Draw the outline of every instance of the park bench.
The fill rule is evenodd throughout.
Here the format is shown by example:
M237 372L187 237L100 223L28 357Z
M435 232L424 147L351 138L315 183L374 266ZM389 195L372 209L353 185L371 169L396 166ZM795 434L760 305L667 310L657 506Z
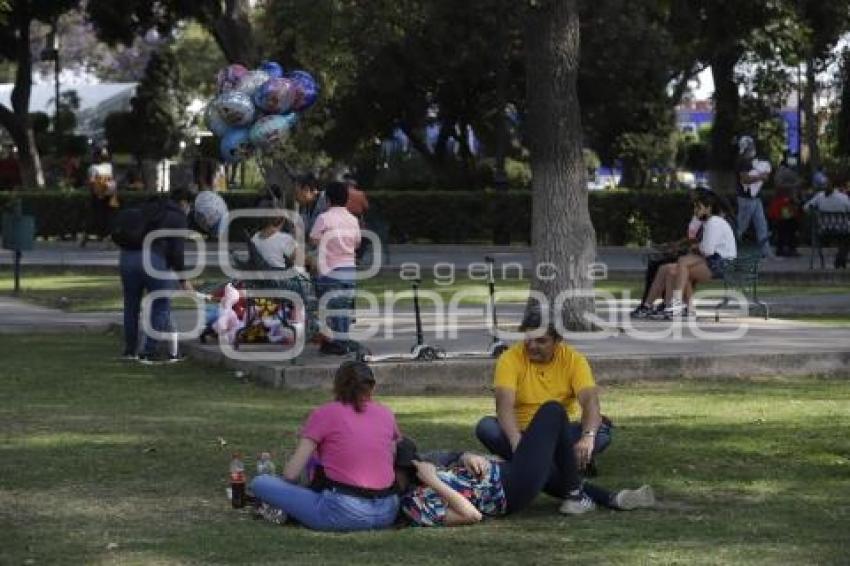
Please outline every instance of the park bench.
M761 258L761 251L757 248L739 248L739 253L736 258L723 261L723 289L724 295L723 299L715 308L715 321L719 322L720 310L730 303L731 297L727 294L731 291L737 291L741 293L754 305L763 311L765 320L769 318L769 305L758 298L758 289L759 269Z
M823 247L825 242L830 239L850 238L850 212L825 212L816 209L812 211L811 222L811 244L810 269L814 269L815 254L820 258L821 269L825 268Z

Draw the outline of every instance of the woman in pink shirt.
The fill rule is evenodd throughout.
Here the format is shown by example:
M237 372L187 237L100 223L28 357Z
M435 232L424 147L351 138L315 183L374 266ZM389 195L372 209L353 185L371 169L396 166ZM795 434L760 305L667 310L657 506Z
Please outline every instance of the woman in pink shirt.
M384 528L392 525L398 512L399 502L394 486L395 476L393 466L396 443L401 437L392 411L371 399L375 383L370 367L361 362L344 362L337 371L334 380L335 401L324 404L312 411L301 432L301 437L294 453L284 467L283 478L261 474L250 484L254 494L261 503L281 511L311 529L327 531L351 531ZM295 484L314 451L318 454L324 468L324 479L321 492Z

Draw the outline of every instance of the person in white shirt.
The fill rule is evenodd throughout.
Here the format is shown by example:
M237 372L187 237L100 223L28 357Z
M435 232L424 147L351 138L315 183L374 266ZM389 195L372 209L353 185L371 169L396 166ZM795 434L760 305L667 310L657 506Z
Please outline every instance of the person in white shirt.
M674 263L665 265L660 268L647 299L648 306L663 297L667 306L664 310L664 317L685 316L694 310L684 302L683 297L691 297L694 285L715 278L722 278L723 260L734 259L738 253L734 233L728 222L720 216L720 208L716 195L710 192L703 192L697 197L694 207L694 215L704 223L701 241L692 252L681 257Z
M288 233L282 231L285 221L284 216L272 216L267 219L265 226L251 237L251 241L259 254L270 267L277 269L287 269L295 266L298 247L296 240Z
M836 212L850 213L850 197L834 188L823 173L815 173L814 182L815 186L822 189L804 205L804 210L810 213L814 211L831 213ZM825 240L836 239L838 247L834 262L835 269L846 268L848 252L850 248L850 234L846 234L846 226L845 231L839 230L835 232L824 234Z
M826 176L819 172L813 178L815 187L821 189L804 206L804 210L809 211L815 209L822 212L850 212L850 197L839 191L834 190Z

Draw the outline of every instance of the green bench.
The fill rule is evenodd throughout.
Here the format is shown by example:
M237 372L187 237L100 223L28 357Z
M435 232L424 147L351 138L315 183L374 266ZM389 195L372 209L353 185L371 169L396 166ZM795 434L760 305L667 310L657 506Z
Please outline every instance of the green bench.
M739 248L739 253L736 258L729 260L723 260L723 275L722 279L724 294L723 300L715 307L715 321L719 322L721 309L730 303L729 291L737 291L743 294L748 300L748 305L752 304L763 311L765 320L769 319L769 305L758 298L758 290L759 268L761 260L761 251L756 248Z

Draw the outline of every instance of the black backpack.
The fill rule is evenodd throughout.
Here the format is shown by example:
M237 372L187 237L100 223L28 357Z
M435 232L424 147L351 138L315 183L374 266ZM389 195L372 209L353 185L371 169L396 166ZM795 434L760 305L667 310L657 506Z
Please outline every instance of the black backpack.
M141 249L146 235L154 228L164 213L165 205L165 199L155 198L141 204L141 205L123 209L116 214L113 220L111 232L111 238L113 242L123 249L134 250Z

